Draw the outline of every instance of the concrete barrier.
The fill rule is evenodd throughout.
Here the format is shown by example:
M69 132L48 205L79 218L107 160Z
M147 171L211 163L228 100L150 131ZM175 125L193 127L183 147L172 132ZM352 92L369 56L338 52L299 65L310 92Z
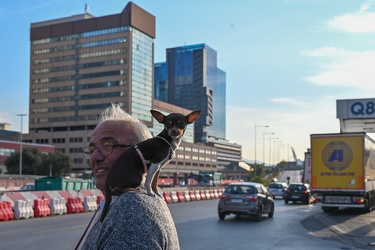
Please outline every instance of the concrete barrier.
M34 201L34 217L45 217L51 215L51 213L50 209L48 205L48 200L44 200L39 199L35 200Z
M186 200L184 198L183 191L177 191L176 194L177 192L178 202L183 202Z
M171 191L170 193L173 204L174 203L178 202L178 198L177 193L176 191Z
M163 196L166 203L172 203L172 200L170 192L163 192Z
M201 197L201 200L206 200L207 198L205 192L205 190L199 190L199 193Z
M195 193L196 200L199 200L197 201L201 200L201 198L200 191L198 190L194 190L194 195Z
M96 197L94 196L85 196L83 200L83 204L84 210L85 212L89 212L96 211L96 210L98 206L98 204L96 204Z
M23 219L27 217L26 202L27 201L22 200L18 200L14 202L14 216L16 220L21 219Z
M193 190L189 190L191 191L187 191L189 192L190 200L192 201L196 201L197 199L194 191Z
M190 196L189 191L183 191L183 194L185 201L191 201L191 200Z

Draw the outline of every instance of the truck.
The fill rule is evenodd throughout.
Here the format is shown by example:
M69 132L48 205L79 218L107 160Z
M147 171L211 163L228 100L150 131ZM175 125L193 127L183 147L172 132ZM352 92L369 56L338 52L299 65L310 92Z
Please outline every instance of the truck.
M310 184L311 182L311 158L310 149L307 149L307 152L305 152L304 163L304 168L302 172L302 179L301 177L302 183Z
M340 207L345 208L359 208L369 212L375 208L375 141L362 131L355 133L347 133L313 134L310 135L311 171L311 191L316 194L316 198L321 202L322 211L327 212L338 210Z

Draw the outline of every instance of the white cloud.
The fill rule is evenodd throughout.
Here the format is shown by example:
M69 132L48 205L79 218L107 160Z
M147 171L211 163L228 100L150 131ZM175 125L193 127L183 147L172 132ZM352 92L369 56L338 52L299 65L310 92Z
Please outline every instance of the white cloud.
M321 72L315 75L306 77L305 80L313 84L322 85L343 86L360 88L364 90L375 90L375 86L374 82L375 76L375 72L373 69L373 65L375 65L375 51L365 51L361 52L351 51L343 49L331 47L324 48L320 48L315 50L306 51L302 52L303 55L322 58L325 62L320 64Z
M304 107L308 108L310 106L308 106L304 103L298 100L290 98L273 98L268 100L270 101L270 102L282 104L292 105L297 106Z
M375 12L368 12L372 2L368 2L363 4L357 12L353 13L349 13L344 15L338 16L332 19L327 22L327 27L330 29L350 33L371 33L375 32Z

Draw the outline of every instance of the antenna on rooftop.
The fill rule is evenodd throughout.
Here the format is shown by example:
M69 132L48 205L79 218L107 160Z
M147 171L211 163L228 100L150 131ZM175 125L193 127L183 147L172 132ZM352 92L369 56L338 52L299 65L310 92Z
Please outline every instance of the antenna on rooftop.
M85 6L85 8L84 9L86 14L89 14L89 7L86 3Z

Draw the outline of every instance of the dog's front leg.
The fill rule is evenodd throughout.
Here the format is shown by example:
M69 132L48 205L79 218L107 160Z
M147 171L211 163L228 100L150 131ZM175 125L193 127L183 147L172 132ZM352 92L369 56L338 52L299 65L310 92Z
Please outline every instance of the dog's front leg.
M148 195L153 196L155 196L155 192L152 189L152 183L156 173L156 171L157 173L160 167L160 164L152 163L151 163L150 167L147 173L145 185L146 189L147 189Z

